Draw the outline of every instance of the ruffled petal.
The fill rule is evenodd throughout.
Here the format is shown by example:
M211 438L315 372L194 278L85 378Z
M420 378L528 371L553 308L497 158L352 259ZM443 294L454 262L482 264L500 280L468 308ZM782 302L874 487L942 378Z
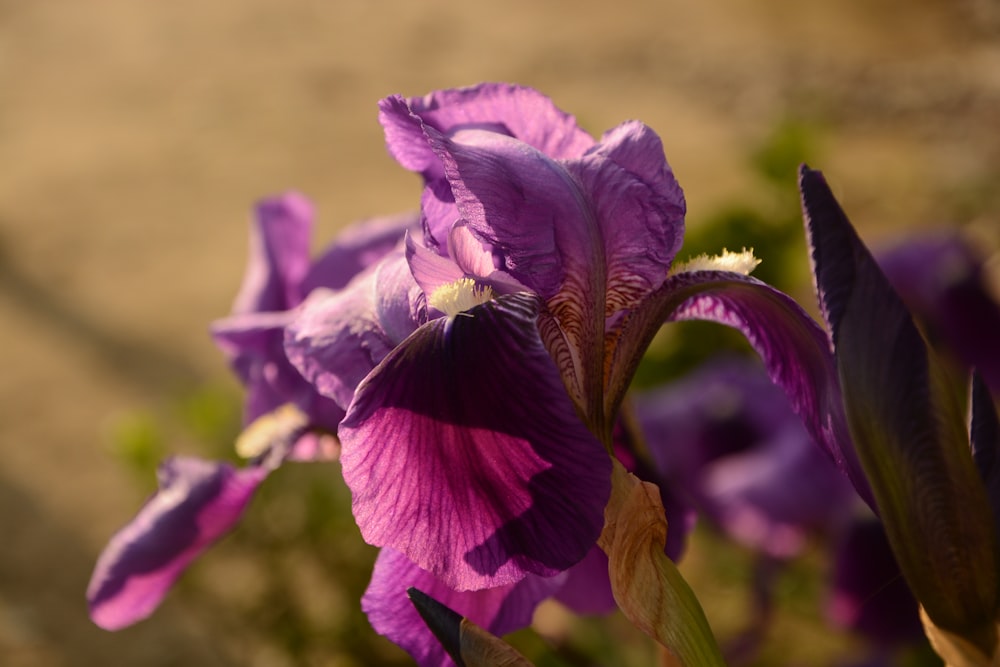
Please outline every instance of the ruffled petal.
M601 242L595 214L576 182L562 166L526 144L502 135L472 130L447 138L425 127L431 143L442 162L462 217L472 230L502 253L508 272L547 300L560 290L571 268L588 275L596 274L580 298L591 296L599 284L603 288Z
M605 302L606 293L603 248L596 212L578 182L562 166L526 144L503 135L473 130L462 131L453 138L445 138L430 127L424 129L439 156L463 219L477 236L490 244L503 261L502 270L545 300L549 323L540 325L546 345L556 360L575 404L589 420L594 414L601 393Z
M531 625L533 612L539 603L550 596L562 584L563 578L559 576L548 578L529 576L515 583L499 587L475 591L458 592L451 589L434 576L418 567L401 554L391 549L382 549L376 561L370 584L362 599L362 608L367 614L373 628L410 653L421 667L442 667L454 664L421 618L407 596L407 589L414 587L496 635L502 635Z
M528 294L504 296L453 317L429 321L388 356L361 384L339 430L344 479L352 490L355 518L367 542L396 549L455 589L470 590L510 584L530 573L550 576L578 562L595 542L603 522L603 509L610 491L610 462L606 451L580 421L536 330L537 300Z
M485 83L472 87L437 91L421 98L404 99L397 95L380 102L380 121L385 129L387 146L390 153L407 169L423 173L433 166L433 156L427 153L412 125L398 122L404 114L412 113L443 134L450 134L463 129L484 129L516 138L553 158L577 158L593 145L594 139L578 127L574 118L557 108L548 97L531 88L499 83Z
M606 133L600 142L582 160L562 163L579 179L595 206L603 240L607 277L606 316L634 305L643 297L661 285L682 242L686 207L683 193L666 160L660 139L649 127L637 122L628 122Z
M91 618L98 625L109 630L119 629L149 616L159 604L175 580L194 559L229 530L238 521L257 487L270 471L262 465L238 470L229 465L180 456L164 462L159 469L159 490L144 506L134 520L113 537L98 560L87 591Z

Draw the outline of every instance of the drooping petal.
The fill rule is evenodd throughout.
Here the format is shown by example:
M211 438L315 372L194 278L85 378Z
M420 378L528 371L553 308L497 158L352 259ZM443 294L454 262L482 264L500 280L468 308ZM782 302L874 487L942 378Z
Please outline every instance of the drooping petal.
M982 644L981 649L991 653L995 637L993 625L998 604L997 539L990 503L968 451L968 432L962 411L906 308L851 225L820 173L802 168L800 182L817 287L822 310L831 331L851 434L872 486L888 537L907 580L934 625Z
M359 383L399 341L394 337L408 334L415 326L412 316L410 300L411 289L415 286L401 254L395 254L360 276L341 291L315 290L303 305L294 321L287 326L284 333L284 349L291 363L321 394L330 398L346 410Z
M134 520L113 537L99 559L87 590L91 618L98 625L109 630L119 629L149 616L159 604L175 580L194 559L229 530L239 519L257 487L270 471L265 465L236 470L231 465L178 456L164 462L159 471L159 490L144 506Z
M410 587L416 588L494 634L501 635L530 625L533 613L538 604L558 589L564 579L561 575L549 578L529 576L516 583L483 590L459 592L453 590L394 550L386 548L381 551L375 564L370 584L362 599L362 608L366 613L373 628L410 653L421 667L441 667L454 664L414 608L406 594Z
M302 283L310 266L309 245L313 222L313 207L306 198L296 193L289 194L261 201L256 208L255 222L251 232L249 257L242 285L233 306L233 314L267 311L279 311L294 307L303 298Z
M828 336L794 300L776 289L742 274L712 271L692 271L671 276L662 287L627 317L612 366L613 373L609 382L608 410L615 409L634 370L627 362L636 355L636 349L644 349L663 321L700 320L711 321L738 329L759 354L771 380L784 390L794 411L799 415L811 436L848 476L857 491L870 505L874 503L868 483L853 447L842 405L840 387Z
M360 386L339 431L344 479L352 491L355 517L365 539L375 545L393 547L459 591L511 584L529 573L552 575L580 561L599 535L610 486L610 457L580 421L536 329L537 299L529 294L503 296L459 315L428 322L388 355Z
M633 305L661 285L681 244L684 229L685 201L684 196L665 158L661 141L651 129L639 122L627 122L606 133L600 142L582 159L563 163L581 182L595 206L602 236L607 273L606 316Z
M317 288L341 289L366 268L374 264L398 247L406 233L413 234L419 232L419 216L413 212L399 215L368 219L354 223L339 234L329 248L315 260L303 282L303 296Z

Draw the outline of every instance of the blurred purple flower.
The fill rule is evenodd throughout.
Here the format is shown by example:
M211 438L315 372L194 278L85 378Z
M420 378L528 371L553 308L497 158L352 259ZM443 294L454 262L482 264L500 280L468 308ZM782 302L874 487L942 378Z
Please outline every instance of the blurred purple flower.
M414 216L365 221L345 231L325 254L313 262L308 255L313 216L311 205L300 195L290 194L260 202L252 234L248 268L231 317L213 324L213 334L247 387L246 420L260 424L248 430L251 462L242 470L225 463L178 456L163 463L158 473L159 488L130 523L113 537L99 558L86 593L93 621L111 631L131 624L151 614L177 578L193 560L237 523L260 483L285 460L334 459L337 447L331 435L344 412L334 401L320 394L298 374L285 355L283 345L284 328L305 296L316 290L336 290L400 243L405 229L416 223Z
M892 286L911 312L925 324L925 331L931 343L946 348L969 368L975 368L993 392L1000 395L1000 303L987 281L985 261L966 239L955 233L937 233L915 238L908 238L877 255L878 262Z
M681 496L732 539L771 558L785 559L800 554L810 534L834 532L855 510L856 495L850 484L815 444L784 396L758 365L747 360L727 359L711 362L689 376L661 388L636 395L633 399L636 416L665 485Z

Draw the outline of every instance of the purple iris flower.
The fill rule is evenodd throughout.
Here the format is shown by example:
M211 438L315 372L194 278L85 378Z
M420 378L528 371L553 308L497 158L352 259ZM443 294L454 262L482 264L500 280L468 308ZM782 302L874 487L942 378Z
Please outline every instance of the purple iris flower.
M106 627L119 627L149 614L183 565L232 525L266 472L301 450L302 433L336 429L344 478L352 493L354 514L365 540L383 548L364 605L377 628L429 664L437 664L430 633L403 639L415 626L396 610L406 588L413 585L470 611L472 620L496 632L525 623L536 603L601 557L593 555L604 521L619 409L642 355L663 322L702 318L738 328L761 355L770 378L785 390L812 436L868 498L866 482L850 444L828 335L791 298L746 275L754 264L745 252L672 266L683 236L684 200L656 134L640 122L625 122L595 140L537 91L497 83L412 98L389 97L379 105L388 148L400 164L424 178L419 230L407 231L403 248L395 246L408 220L388 222L387 236L368 235L338 258L309 263L301 223L310 212L294 197L261 208L262 233L234 315L213 330L249 387L248 419L263 415L247 431L265 444L243 472L214 464L207 473L165 468L162 489L101 556L89 593L93 617ZM291 412L274 412L290 402Z
M619 408L640 358L661 324L674 319L707 319L739 328L762 354L772 378L786 389L816 440L863 485L847 441L827 334L790 298L750 277L746 255L731 254L670 269L683 233L684 201L656 135L640 122L625 122L595 141L539 92L514 86L487 84L410 99L390 97L379 105L389 151L404 167L423 175L422 238L408 237L405 258L387 257L378 268L379 278L307 303L285 334L288 357L322 394L335 398L348 412L338 429L344 478L352 492L354 514L365 540L384 548L364 604L376 628L429 664L447 659L413 613L404 623L405 591L411 585L469 611L470 619L495 633L511 627L496 618L527 618L551 580L579 563L591 563L609 491L610 458ZM500 591L527 591L517 615L499 614ZM521 583L549 578L545 588Z
M366 221L344 232L328 251L314 261L309 257L309 239L313 222L312 206L301 195L289 194L260 202L257 208L247 271L231 316L213 325L213 334L248 390L245 419L258 425L247 430L245 441L250 462L245 468L189 457L170 458L161 465L158 474L159 490L149 499L133 520L113 537L98 560L87 593L92 619L100 626L114 631L151 615L181 572L200 554L234 526L263 480L285 460L327 459L336 457L335 428L345 412L336 402L320 394L293 369L283 350L283 331L308 293L343 288L352 277L398 246L406 229L417 222L413 216Z

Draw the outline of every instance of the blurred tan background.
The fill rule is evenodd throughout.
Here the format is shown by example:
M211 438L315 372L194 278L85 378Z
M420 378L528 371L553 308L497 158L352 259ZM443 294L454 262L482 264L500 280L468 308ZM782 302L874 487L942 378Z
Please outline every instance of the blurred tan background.
M860 0L813 2L786 0L637 0L556 2L241 0L146 2L131 0L0 0L0 566L0 665L246 665L214 640L211 622L172 598L154 619L115 636L91 627L82 597L95 557L111 533L133 515L144 492L108 451L107 429L130 410L158 410L165 400L208 383L232 382L205 331L210 320L227 312L243 272L249 211L256 198L287 189L301 190L316 202L320 216L316 249L352 218L415 208L420 184L385 155L375 101L390 93L412 94L485 80L515 81L541 88L595 135L630 117L656 128L687 197L691 224L724 202L755 196L745 154L783 120L802 120L819 129L819 149L811 165L825 170L855 221L871 239L904 226L964 225L995 245L1000 226L1000 7L996 0ZM180 438L170 449L191 452L197 446ZM742 239L720 239L719 245L739 246Z

